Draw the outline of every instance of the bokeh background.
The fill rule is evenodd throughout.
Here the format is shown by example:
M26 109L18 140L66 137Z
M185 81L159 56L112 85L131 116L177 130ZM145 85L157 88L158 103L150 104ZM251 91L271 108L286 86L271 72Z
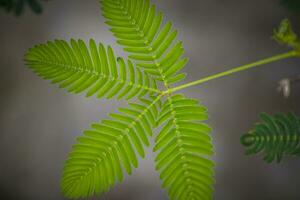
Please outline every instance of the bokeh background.
M0 11L0 184L0 200L54 200L65 199L61 196L59 185L63 164L77 136L93 122L101 120L126 102L102 100L67 93L41 79L26 68L23 61L23 56L27 49L36 44L59 38L68 40L82 38L86 41L90 38L112 45L120 56L125 56L104 24L104 19L101 17L98 0L52 0L43 4L44 10L42 14L37 16L28 10L20 17ZM208 107L210 115L209 123L214 129L212 134L216 153L213 159L217 162L214 200L300 200L300 158L286 157L281 164L267 165L260 156L246 157L239 141L240 136L251 128L252 124L258 121L258 114L263 111L270 113L293 111L300 116L300 83L293 85L291 97L285 100L276 89L279 80L300 73L300 60L295 58L270 64L262 67L186 89L184 92L187 96L199 99ZM276 0L159 0L152 0L164 12L168 20L172 20L179 31L179 38L184 41L187 56L191 59L184 71L188 73L187 82L243 64L286 51L285 47L280 46L270 39L273 28L285 17L290 18L296 30L300 31L300 15L290 13L278 4ZM93 199L123 200L167 200L167 193L160 188L159 177L153 166L154 155L149 147L146 159L140 161L140 167L134 171L133 175L101 197Z

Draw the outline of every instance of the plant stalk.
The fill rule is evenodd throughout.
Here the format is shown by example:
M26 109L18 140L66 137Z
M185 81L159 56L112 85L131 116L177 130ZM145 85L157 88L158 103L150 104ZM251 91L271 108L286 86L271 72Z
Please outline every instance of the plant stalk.
M280 54L267 58L251 63L234 68L227 71L226 71L212 75L198 80L188 83L172 88L169 89L162 93L170 93L190 87L196 85L204 83L208 81L223 77L239 72L256 67L270 63L288 58L299 56L299 54L297 51L293 50L285 53Z

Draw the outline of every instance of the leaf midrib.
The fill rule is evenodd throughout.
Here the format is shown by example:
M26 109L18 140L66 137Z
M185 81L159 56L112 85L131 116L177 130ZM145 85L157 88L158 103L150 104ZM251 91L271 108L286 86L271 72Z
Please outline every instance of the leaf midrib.
M159 95L151 104L144 109L142 113L138 116L128 125L127 126L128 128L126 129L133 129L135 124L144 116L145 116L148 111L155 105L157 101L159 101L162 95ZM84 171L84 175L82 175L71 184L74 185L78 182L82 180L84 176L88 176L94 169L95 168L102 162L103 159L104 158L99 155L91 164L92 166L87 169L85 173ZM107 149L107 150L101 153L106 155L110 153L109 150L113 148L115 148L114 142L116 142L116 140L114 140L111 144ZM129 133L129 130L126 130L125 128L125 130L120 133L122 133L121 137L117 137L119 143L120 142L124 139L126 133ZM128 139L130 139L129 137Z
M170 94L167 98L169 103L170 103L170 107L172 119L170 120L172 120L175 127L176 139L176 148L179 148L177 147L184 149L184 148L179 141L180 139L180 133L179 126L176 121L177 121L176 114L176 110L174 110L172 100ZM188 175L185 174L191 174L187 172L189 171L188 167L184 168L183 166L182 172L183 170L183 175L185 178L184 183L185 181L187 187L189 184L188 179L193 179ZM181 157L185 156L186 152L186 151L182 150L184 151L179 151L180 157L180 164L183 165L188 165L188 162L183 161L181 158ZM193 187L191 190L190 188L189 194L193 192Z
M54 65L59 66L63 68L67 71L68 70L76 72L74 73L78 73L78 72L90 74L92 76L98 76L103 78L107 78L108 80L115 81L119 83L124 83L128 85L131 85L136 88L141 88L148 91L154 92L161 95L162 91L153 88L142 86L144 85L134 83L130 81L116 79L115 77L99 72L97 72L94 70L90 70L86 69L88 68L87 66L73 65L63 63L48 61L35 60L34 62L36 62L42 64ZM31 62L33 61L28 61Z
M130 16L130 12L127 8L126 5L120 5L123 3L120 1L116 2L118 3L119 9L123 11L123 15L125 15L132 26L134 26L135 30L137 36L141 38L141 39L147 47L153 49L152 45L149 42L146 37L146 35L145 33L140 26L137 25L136 20L132 20L134 17L133 18L131 14ZM163 70L161 67L157 66L157 63L160 63L158 59L156 58L154 58L151 62L157 67L157 71L158 71L166 89L169 89L169 86L166 79L165 80L165 75L163 74ZM148 53L154 57L155 56L152 51ZM137 32L139 31L140 33Z

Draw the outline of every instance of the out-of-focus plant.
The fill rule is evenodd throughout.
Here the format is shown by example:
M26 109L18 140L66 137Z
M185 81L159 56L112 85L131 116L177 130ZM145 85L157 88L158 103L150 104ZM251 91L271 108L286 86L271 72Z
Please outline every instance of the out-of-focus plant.
M11 12L16 13L14 14L18 16L21 15L24 11L26 6L28 5L34 13L39 14L42 12L42 8L40 0L0 0L0 8L1 8L7 12L9 13Z
M287 19L282 20L282 21L277 29L274 29L273 34L273 39L274 39L280 44L282 44L297 50L299 50L300 46L300 43L297 34L294 32L289 20Z
M294 49L299 52L300 47L300 43L297 34L294 32L292 27L288 19L283 19L278 28L273 31L273 39L277 41L278 43ZM292 77L286 77L280 80L279 82L278 91L282 93L285 98L289 97L291 93L291 87L292 83L298 82L300 79L300 75L296 75Z
M294 12L299 13L300 11L300 1L298 0L280 0L280 4L292 12Z
M187 97L177 92L186 88L262 65L293 57L299 57L299 50L290 45L293 50L206 77L184 84L179 84L187 76L180 72L188 62L187 58L183 57L184 50L182 42L177 39L178 32L173 28L171 22L165 22L163 16L149 0L102 0L101 5L102 13L110 30L116 38L119 45L129 54L127 59L115 56L113 49L91 39L88 46L84 41L73 39L69 42L58 40L35 46L28 51L25 57L26 63L34 72L43 78L51 81L73 93L84 93L88 96L122 99L128 100L128 106L117 110L120 112L109 114L110 118L97 123L93 123L77 140L65 164L61 184L63 193L70 198L82 198L106 192L118 182L122 181L125 173L130 174L138 165L138 157L145 158L145 148L150 145L149 138L153 137L153 132L159 127L159 132L155 138L155 146L153 151L158 152L155 161L157 170L160 174L162 185L168 192L170 199L184 200L189 199L212 199L214 179L214 163L211 159L213 152L213 147L211 139L211 128L204 122L208 119L207 109L198 100ZM290 41L291 32L276 31L276 40ZM172 85L177 82L177 86Z
M265 155L263 159L267 162L270 163L275 160L279 163L284 155L300 156L300 118L293 113L283 114L279 113L272 116L262 113L260 117L262 121L261 123L256 123L253 129L246 134L241 137L241 142L246 148L246 154L248 155L257 154L263 152Z
M289 155L300 156L300 118L293 113L284 114L280 113L273 116L267 115L265 112L260 114L261 123L256 123L253 129L246 134L241 137L241 142L246 148L246 154L248 155L257 154L263 151L265 155L263 159L267 162L270 163L276 160L278 164L284 155ZM273 31L273 38L280 44L284 45L293 49L298 52L300 48L300 43L297 34L294 32L290 23L287 19L283 19L278 28ZM291 88L291 82L296 82L299 78L298 76L291 78L284 78L280 81L278 90L281 91L286 98L290 96Z

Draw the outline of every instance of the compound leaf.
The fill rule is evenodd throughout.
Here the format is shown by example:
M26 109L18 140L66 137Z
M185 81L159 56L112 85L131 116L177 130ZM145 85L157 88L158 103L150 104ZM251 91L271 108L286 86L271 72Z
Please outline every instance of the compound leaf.
M177 74L186 64L188 60L187 58L182 58L184 51L183 46L181 41L176 41L177 31L172 29L172 25L170 21L163 25L163 14L157 11L155 6L150 4L149 0L101 0L103 15L107 20L106 23L111 27L111 31L117 39L118 44L123 45L125 51L129 52L129 58L135 61L138 67L142 68L150 74L157 80L164 82L165 85L181 81L185 78L185 74Z
M191 199L199 200L212 198L214 178L213 179L214 174L213 170L214 164L209 158L213 153L213 148L210 133L212 129L202 122L202 121L207 119L206 107L198 104L197 100L187 98L182 95L175 95L173 96L169 96L163 106L158 119L157 124L160 125L164 124L160 132L155 140L156 144L153 151L159 151L159 152L156 158L156 168L160 173L160 177L163 182L162 187L167 189L169 194L170 199L182 200Z
M256 153L263 152L265 155L263 159L267 162L270 163L274 161L281 162L283 155L289 155L300 156L300 120L294 113L282 114L280 113L273 116L268 115L265 113L261 113L260 117L262 121L261 123L256 123L251 131L245 134L241 137L241 143L245 146L247 155L258 154Z
M61 183L63 192L68 198L78 198L87 197L96 194L100 194L107 191L119 181L123 181L123 167L128 174L131 174L133 169L138 166L138 156L145 157L144 146L149 146L149 142L148 138L152 135L152 127L155 126L155 121L150 119L155 119L158 112L157 107L160 100L160 96L142 99L137 103L130 103L128 108L123 108L119 109L119 113L110 114L111 119L102 121L101 123L94 123L89 130L84 131L84 135L77 138L78 143L74 146L65 164Z
M90 47L88 48L82 40L76 41L72 39L70 44L62 40L57 40L36 46L30 49L29 50L25 57L26 62L34 72L45 79L52 80L52 83L57 83L62 88L68 88L68 91L76 93L86 92L87 96L95 95L99 98L104 96L107 98L111 98L115 96L119 99L125 97L128 99L138 96L143 96L148 93L153 95L160 92L157 88L156 82L147 73L135 68L130 60L126 62L121 58L115 58L114 52L109 45L106 49L103 44L96 45L95 40L90 40Z

